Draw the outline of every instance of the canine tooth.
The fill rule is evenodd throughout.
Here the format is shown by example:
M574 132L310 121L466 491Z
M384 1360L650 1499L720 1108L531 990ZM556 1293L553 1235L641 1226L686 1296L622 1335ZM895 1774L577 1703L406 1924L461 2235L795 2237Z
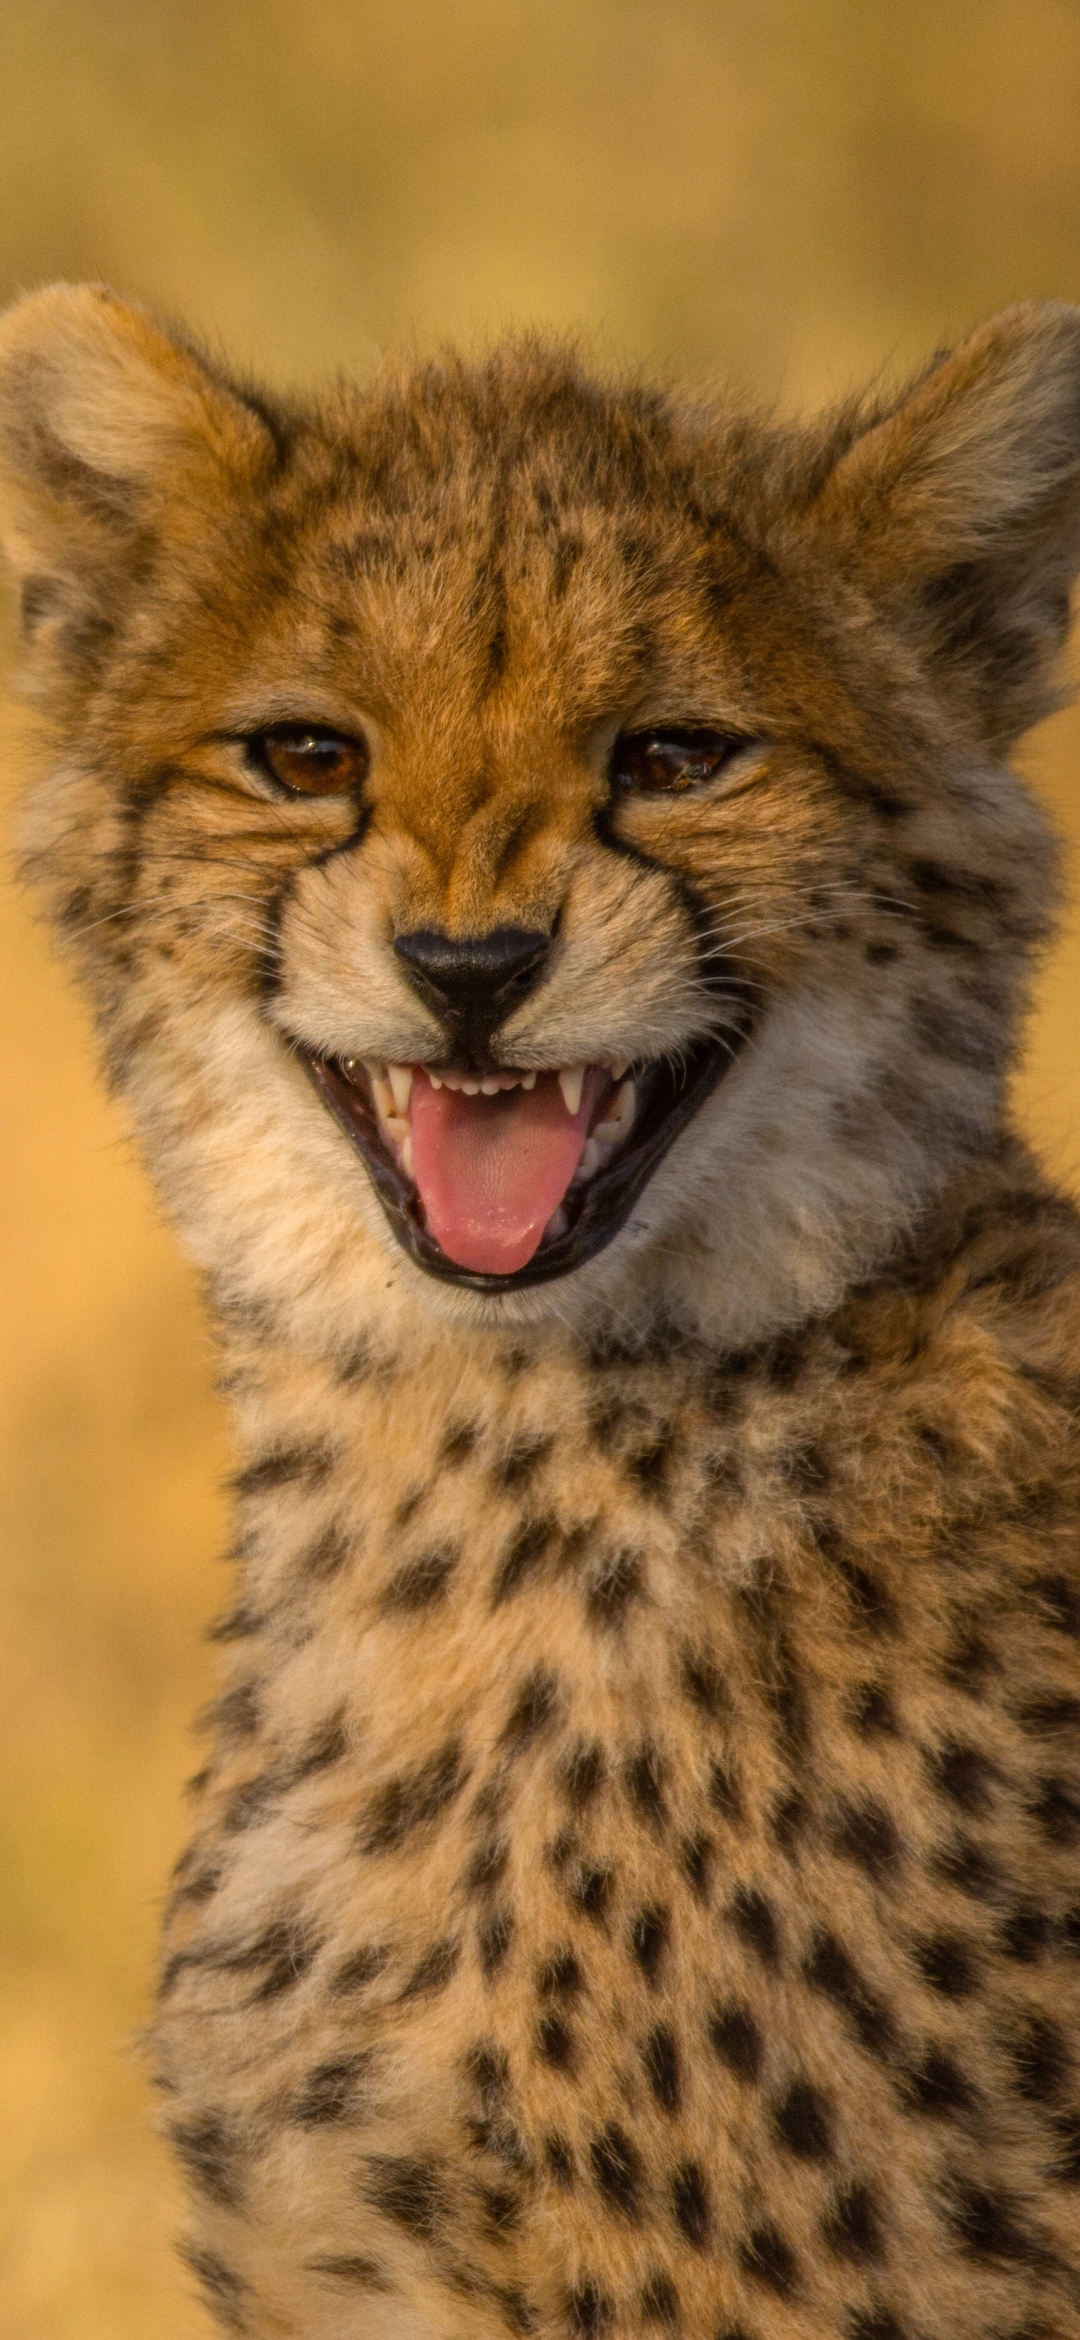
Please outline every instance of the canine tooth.
M622 1081L629 1069L629 1065L632 1060L622 1060L610 1066L611 1076L614 1082L618 1083Z
M571 1117L576 1116L580 1108L582 1091L586 1068L581 1066L559 1070L558 1079L566 1110Z
M408 1119L391 1111L383 1118L386 1133L395 1145L402 1146L411 1133L411 1125Z
M544 1239L551 1239L560 1237L568 1231L569 1225L569 1220L565 1209L560 1205L546 1224L544 1231Z
M368 1067L373 1097L380 1119L387 1124L394 1114L394 1102L393 1093L387 1081L378 1073Z
M387 1074L397 1112L404 1116L408 1114L409 1104L414 1075L411 1067L390 1063L387 1069Z
M400 1145L400 1152L401 1166L405 1173L411 1178L413 1174L413 1154L411 1126L407 1126L405 1136Z

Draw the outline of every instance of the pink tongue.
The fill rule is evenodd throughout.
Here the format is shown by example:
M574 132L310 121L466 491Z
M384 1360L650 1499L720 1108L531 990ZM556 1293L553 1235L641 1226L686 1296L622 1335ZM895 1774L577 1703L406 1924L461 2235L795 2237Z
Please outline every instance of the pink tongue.
M587 1074L579 1113L568 1115L556 1074L539 1075L534 1090L511 1089L492 1097L470 1097L446 1087L435 1090L423 1070L414 1077L411 1106L413 1172L431 1234L455 1264L486 1273L510 1274L529 1263L538 1247L546 1224L561 1203L582 1154L597 1093L598 1067Z

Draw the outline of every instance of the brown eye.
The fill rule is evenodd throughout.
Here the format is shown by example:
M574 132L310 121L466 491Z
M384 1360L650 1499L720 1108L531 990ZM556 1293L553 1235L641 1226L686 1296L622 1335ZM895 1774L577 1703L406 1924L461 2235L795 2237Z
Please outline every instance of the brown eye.
M613 785L622 790L653 794L683 792L716 779L739 752L750 743L744 738L734 735L678 730L627 735L616 743L612 768Z
M283 725L261 732L250 743L256 760L272 777L293 794L316 797L347 794L359 786L367 773L368 753L365 743L306 725Z

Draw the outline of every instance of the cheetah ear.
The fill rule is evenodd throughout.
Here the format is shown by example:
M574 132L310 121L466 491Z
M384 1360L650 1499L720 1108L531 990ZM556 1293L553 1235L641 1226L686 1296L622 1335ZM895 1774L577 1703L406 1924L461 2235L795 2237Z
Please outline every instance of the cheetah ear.
M198 528L200 506L227 482L253 478L274 460L274 442L263 417L187 348L166 335L142 310L120 302L106 287L60 285L27 297L0 318L0 539L22 590L24 626L32 651L73 655L122 599L148 546L166 529L173 538Z
M891 413L864 429L834 467L816 504L816 518L830 527L918 647L949 695L960 701L996 747L1007 746L1056 703L1055 667L1069 628L1069 591L1080 567L1080 307L1031 301L1001 313L931 368Z

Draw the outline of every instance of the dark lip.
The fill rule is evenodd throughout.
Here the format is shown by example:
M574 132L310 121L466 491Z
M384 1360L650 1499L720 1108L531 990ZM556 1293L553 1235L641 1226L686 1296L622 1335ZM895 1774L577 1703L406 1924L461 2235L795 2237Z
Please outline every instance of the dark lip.
M632 1068L639 1088L639 1106L632 1141L582 1189L568 1194L564 1204L572 1221L566 1233L543 1244L524 1268L505 1276L466 1269L451 1261L420 1223L416 1192L403 1176L380 1134L373 1103L345 1072L340 1061L297 1041L293 1044L319 1095L360 1155L396 1238L418 1267L437 1279L489 1295L517 1291L559 1279L597 1255L619 1232L661 1161L732 1065L748 1037L752 1019L744 1005L739 1023L731 1023L722 1040L708 1039L689 1046L679 1066L655 1062Z

